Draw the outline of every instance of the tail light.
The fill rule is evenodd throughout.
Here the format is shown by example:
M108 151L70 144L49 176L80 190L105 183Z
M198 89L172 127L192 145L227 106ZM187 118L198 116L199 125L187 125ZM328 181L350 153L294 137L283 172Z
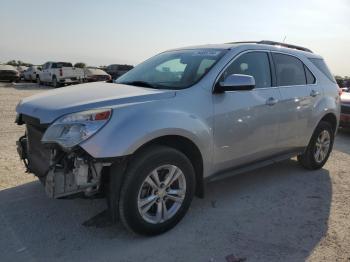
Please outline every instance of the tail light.
M59 70L60 77L61 76L63 76L63 71L61 67Z

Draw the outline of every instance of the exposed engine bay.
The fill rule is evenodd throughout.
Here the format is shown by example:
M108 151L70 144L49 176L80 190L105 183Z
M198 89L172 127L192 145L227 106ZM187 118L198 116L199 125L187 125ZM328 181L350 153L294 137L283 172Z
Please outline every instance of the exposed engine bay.
M78 193L82 193L86 196L90 196L99 192L101 185L101 180L103 168L111 165L111 162L98 161L79 148L68 152L65 151L56 145L45 145L41 143L41 137L45 131L45 127L34 122L26 123L26 134L17 141L17 150L27 169L27 172L32 173L39 178L44 185L47 195L52 198L59 198Z

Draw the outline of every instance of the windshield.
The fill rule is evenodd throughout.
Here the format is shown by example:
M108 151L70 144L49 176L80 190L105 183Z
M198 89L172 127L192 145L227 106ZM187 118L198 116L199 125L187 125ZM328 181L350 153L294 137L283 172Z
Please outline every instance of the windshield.
M224 54L226 50L210 49L200 50L185 50L164 52L151 58L140 64L130 71L118 78L117 83L149 87L160 89L183 89L191 86L200 80L213 66Z

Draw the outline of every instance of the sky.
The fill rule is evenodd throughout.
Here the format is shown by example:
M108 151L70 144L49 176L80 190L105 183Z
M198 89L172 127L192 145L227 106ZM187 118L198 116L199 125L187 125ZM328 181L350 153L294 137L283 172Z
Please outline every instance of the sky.
M350 76L350 0L247 0L243 1L233 0L178 0L174 1L156 0L58 0L0 0L0 62L6 62L13 59L38 64L57 60L71 62L84 62L92 66L108 65L114 63L138 64L151 56L168 49L199 44L210 44L250 40L265 40L282 41L307 47L316 53L322 55L335 75Z

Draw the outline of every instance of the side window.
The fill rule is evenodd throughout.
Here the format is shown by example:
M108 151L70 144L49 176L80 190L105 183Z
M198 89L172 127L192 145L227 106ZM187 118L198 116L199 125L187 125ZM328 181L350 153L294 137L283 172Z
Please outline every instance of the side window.
M255 79L256 84L256 88L264 88L272 86L271 80L271 76L270 65L268 55L266 52L251 52L244 54L239 57L235 60L232 63L224 72L222 76L220 77L220 81L222 81L228 76L234 74L241 74L253 76Z
M304 67L306 76L307 84L315 84L316 80L315 76L312 73L304 64Z
M277 82L277 86L283 86L302 85L306 85L306 77L304 69L304 64L298 59L294 57L289 55L273 53L274 54L272 54L276 69Z

